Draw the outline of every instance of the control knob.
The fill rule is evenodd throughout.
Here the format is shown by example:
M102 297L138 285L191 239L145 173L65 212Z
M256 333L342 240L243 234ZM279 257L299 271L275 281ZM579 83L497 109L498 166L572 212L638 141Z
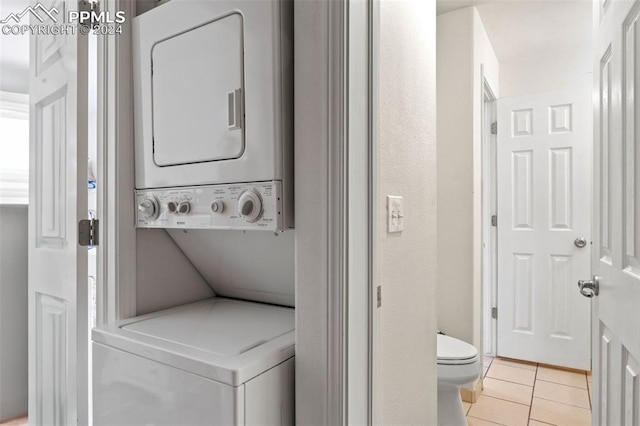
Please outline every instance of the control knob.
M178 208L178 212L182 214L186 214L190 212L190 210L191 206L189 201L183 201L179 203Z
M224 210L224 202L220 200L215 200L211 205L211 210L215 213L222 213Z
M250 223L256 222L261 217L262 213L262 201L259 194L254 190L247 190L240 195L238 202L238 211L241 217Z
M141 202L138 206L138 210L142 216L146 220L154 220L158 218L160 211L158 202L155 197L148 197Z

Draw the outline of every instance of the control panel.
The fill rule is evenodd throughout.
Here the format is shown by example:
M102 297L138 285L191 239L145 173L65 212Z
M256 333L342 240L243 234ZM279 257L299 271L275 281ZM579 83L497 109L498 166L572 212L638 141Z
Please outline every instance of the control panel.
M229 229L283 231L282 226L282 194L281 181L255 183L201 186L163 189L136 190L137 220L137 228Z

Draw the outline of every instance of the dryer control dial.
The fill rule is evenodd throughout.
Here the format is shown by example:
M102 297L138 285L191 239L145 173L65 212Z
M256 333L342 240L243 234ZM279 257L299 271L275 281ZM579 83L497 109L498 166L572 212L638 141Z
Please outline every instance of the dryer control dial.
M242 193L239 198L238 203L238 211L241 217L246 221L250 223L256 222L261 217L262 213L262 201L259 194L255 190L249 189Z
M178 212L182 214L186 214L190 212L191 208L191 203L188 201L183 201L179 203L178 208Z
M220 200L217 200L213 202L212 203L210 207L211 207L212 212L220 214L224 211L224 202Z
M138 210L145 220L154 220L158 217L160 212L158 200L154 197L150 197L143 200L138 206Z

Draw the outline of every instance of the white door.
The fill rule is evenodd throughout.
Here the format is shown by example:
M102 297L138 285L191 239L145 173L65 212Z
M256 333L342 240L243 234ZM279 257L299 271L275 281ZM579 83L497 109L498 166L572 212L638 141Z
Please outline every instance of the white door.
M29 421L31 425L57 425L88 424L88 385L87 248L78 246L77 228L79 220L87 217L87 36L67 35L32 35L30 46L30 141L29 268L28 298L29 308ZM77 2L52 1L60 13L64 10L77 10ZM43 24L52 24L51 19Z
M584 370L590 370L590 302L576 292L576 281L590 272L591 151L592 147L591 95L588 89L502 99L498 100L498 325L497 355Z
M595 41L594 54L594 210L594 242L592 262L593 274L599 277L599 295L593 298L593 321L592 325L594 360L593 425L640 425L640 136L640 27L638 20L640 13L640 1L594 0Z

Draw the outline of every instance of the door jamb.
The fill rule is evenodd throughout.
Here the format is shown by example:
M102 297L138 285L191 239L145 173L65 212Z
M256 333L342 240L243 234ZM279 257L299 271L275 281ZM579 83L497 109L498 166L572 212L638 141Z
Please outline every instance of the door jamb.
M132 20L136 13L136 2L124 0L103 0L102 9L112 16L118 11L124 11L127 19L123 24L123 32L116 37L103 36L98 39L98 146L97 152L98 186L98 211L100 215L101 241L97 248L97 313L96 326L132 317L136 315L136 238L133 189L134 184L133 89L131 46Z
M496 122L496 105L497 99L486 77L482 66L481 75L482 99L482 228L482 265L483 345L484 353L493 356L497 355L497 319L492 318L492 308L497 308L497 227L491 225L492 216L497 214L497 189L496 185L497 165L496 159L497 135L492 134L491 129L492 123Z

